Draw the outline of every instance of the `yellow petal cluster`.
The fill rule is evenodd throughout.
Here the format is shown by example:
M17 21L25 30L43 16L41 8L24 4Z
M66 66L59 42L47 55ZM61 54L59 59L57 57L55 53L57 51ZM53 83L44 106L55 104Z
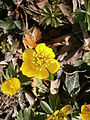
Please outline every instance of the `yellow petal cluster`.
M50 116L45 120L67 120L67 115L70 114L71 110L72 110L72 106L70 105L65 105L62 109L58 110L57 110Z
M18 92L18 91L20 88L20 83L19 79L15 78L12 78L7 80L2 84L1 89L4 94L8 94L12 96L13 95Z
M81 106L81 111L80 115L82 119L83 120L90 120L90 104L86 104L85 102L85 104Z
M36 50L30 49L28 49L24 51L23 56L23 62L21 68L22 73L28 77L34 77L42 79L47 78L48 78L49 74L48 71L53 74L54 73L58 71L60 67L59 62L53 58L55 58L55 55L51 48L48 47L43 43L39 44L38 44L35 49Z

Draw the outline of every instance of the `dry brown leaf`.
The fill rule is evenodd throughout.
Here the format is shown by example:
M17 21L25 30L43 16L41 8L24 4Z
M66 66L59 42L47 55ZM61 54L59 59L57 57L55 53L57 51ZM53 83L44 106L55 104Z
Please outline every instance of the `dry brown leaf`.
M53 39L51 43L49 44L53 44L55 46L62 45L66 43L70 38L70 35L66 35L59 37L60 38Z
M72 1L73 5L73 11L74 13L77 8L79 3L79 7L80 5L84 5L84 0L74 0Z
M60 79L56 79L55 81L51 81L50 89L50 93L53 95L54 95L58 94L60 83Z
M0 83L3 83L2 78L3 69L5 66L0 65Z
M77 8L77 0L73 0L72 3L73 1L73 11L74 13Z
M37 78L32 78L32 81L33 79L31 86L32 84L33 89L34 88L38 87L38 83L36 79Z
M13 110L12 110L6 115L5 120L12 120L12 116Z
M42 9L48 1L49 0L38 0L38 2L36 3L39 8Z
M66 2L62 3L58 5L63 14L66 16L69 21L73 24L73 20L72 13L73 9L72 11L72 6L70 5Z
M28 101L30 105L29 108L31 109L34 104L35 100L33 95L29 92L27 92L29 91L25 92L25 96Z
M74 35L70 35L69 39L67 40L65 44L58 53L59 56L58 59L60 61L60 65L63 66L63 64L72 64L78 59L82 57L82 53L81 49L82 45L82 42L76 38L75 37Z
M25 101L24 92L23 91L19 91L18 98L19 104L22 110L26 107Z
M36 27L33 27L29 30L27 30L24 36L23 42L25 46L28 46L30 48L35 48L35 47L38 41L39 43L41 39L41 34L40 29Z
M90 51L90 37L87 32L83 31L82 34L83 32L84 42L83 49L86 51Z

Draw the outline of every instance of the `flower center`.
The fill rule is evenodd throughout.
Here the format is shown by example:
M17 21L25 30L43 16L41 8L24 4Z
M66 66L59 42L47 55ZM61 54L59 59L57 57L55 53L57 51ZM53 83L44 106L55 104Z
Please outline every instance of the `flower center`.
M35 53L33 56L33 60L31 61L38 67L42 67L40 68L44 67L48 67L49 64L51 60L51 55L49 55L43 52L37 52L39 53Z

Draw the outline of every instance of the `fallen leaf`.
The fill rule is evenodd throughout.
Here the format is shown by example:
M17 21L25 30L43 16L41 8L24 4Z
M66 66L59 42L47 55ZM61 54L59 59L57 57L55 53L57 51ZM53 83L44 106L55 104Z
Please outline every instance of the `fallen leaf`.
M74 0L72 1L73 5L73 11L74 13L77 8L77 0Z
M72 6L67 3L69 2L64 2L58 5L63 14L66 16L69 21L73 24L73 20L72 13L73 9L72 11Z
M35 48L35 47L38 41L39 43L41 38L41 33L39 28L33 27L29 30L27 30L24 36L23 42L25 46L28 46L30 48Z
M30 92L26 91L25 94L25 96L28 101L30 105L29 108L33 108L31 107L33 106L35 101L34 97Z
M39 8L42 9L48 1L49 0L37 0L40 1L36 3Z
M50 93L53 95L54 95L58 94L60 83L60 79L56 79L55 81L51 81L50 89Z
M90 51L90 37L88 33L84 31L82 31L84 39L84 44L82 48L83 49L86 51Z
M60 50L59 52L58 50L58 56L59 54L58 59L60 61L60 65L63 66L63 64L74 64L74 62L82 57L82 52L81 48L82 46L82 42L79 40L78 39L80 38L76 39L78 38L73 35L70 35L69 40L68 38L65 44Z

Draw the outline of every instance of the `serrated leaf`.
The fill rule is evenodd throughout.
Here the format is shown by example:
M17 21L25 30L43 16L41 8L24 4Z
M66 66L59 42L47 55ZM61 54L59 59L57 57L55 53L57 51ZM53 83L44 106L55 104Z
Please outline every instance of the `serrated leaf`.
M48 104L44 101L40 101L40 104L42 108L46 113L51 114L53 113L53 111Z

